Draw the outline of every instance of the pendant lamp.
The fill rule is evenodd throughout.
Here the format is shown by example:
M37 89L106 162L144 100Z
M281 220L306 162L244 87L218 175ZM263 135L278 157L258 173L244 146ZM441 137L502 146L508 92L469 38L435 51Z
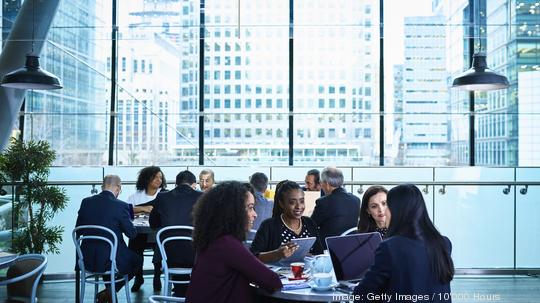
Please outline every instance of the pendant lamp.
M486 39L482 37L485 30L481 29L481 25L485 20L485 13L479 6L479 2L475 0L469 0L469 16L470 24L469 41L470 45L469 52L469 56L472 56L472 61L471 68L457 76L453 81L452 87L470 91L486 91L502 89L509 87L509 81L506 77L488 68L486 59L486 55L483 51L482 42ZM472 46L475 45L475 37L474 33L476 24L476 30L478 33L479 51L474 52Z
M25 66L7 74L6 73L2 79L1 86L6 87L21 89L47 90L54 89L61 89L62 87L59 79L54 75L40 68L39 61L39 57L34 54L34 17L35 13L34 4L34 0L32 0L32 51L26 55L26 61Z
M488 68L486 61L486 55L483 53L477 53L473 55L472 67L455 78L453 81L452 87L454 87L470 91L487 91L507 88L509 85L508 79L504 76Z

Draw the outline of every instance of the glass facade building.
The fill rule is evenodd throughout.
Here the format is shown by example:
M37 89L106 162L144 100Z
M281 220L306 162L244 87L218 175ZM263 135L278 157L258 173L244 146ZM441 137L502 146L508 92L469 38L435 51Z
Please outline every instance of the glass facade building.
M396 0L328 1L236 1L139 0L135 1L62 1L41 57L42 66L62 78L64 89L50 92L34 91L27 94L19 123L14 126L27 139L49 140L57 152L57 165L194 165L292 165L423 166L471 165L470 144L474 144L474 165L493 166L539 165L526 151L534 149L534 137L519 125L530 125L539 111L525 103L538 96L528 89L540 68L539 7L535 1L475 1L473 30L469 25L469 1L417 1L408 5ZM485 51L490 67L508 76L511 84L508 89L474 95L474 112L470 110L470 94L449 87L453 77L469 67L468 46L472 35L475 49ZM4 0L4 40L21 2ZM381 3L385 8L385 15L380 14ZM114 31L118 39L110 39Z

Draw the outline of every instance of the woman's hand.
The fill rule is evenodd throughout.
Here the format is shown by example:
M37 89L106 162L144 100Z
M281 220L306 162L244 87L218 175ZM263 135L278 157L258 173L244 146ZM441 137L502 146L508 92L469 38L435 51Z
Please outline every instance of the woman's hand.
M279 254L279 259L290 257L298 248L298 244L295 243L291 241L281 245L277 250L278 256Z

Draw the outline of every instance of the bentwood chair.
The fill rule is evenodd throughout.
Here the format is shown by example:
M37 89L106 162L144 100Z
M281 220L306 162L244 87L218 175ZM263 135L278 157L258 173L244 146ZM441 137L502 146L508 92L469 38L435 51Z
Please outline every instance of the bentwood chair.
M36 254L28 254L17 257L15 261L10 266L7 271L6 280L0 281L0 286L7 285L8 289L7 292L9 298L18 299L22 297L29 298L30 303L35 303L37 299L36 296L37 288L40 280L47 265L47 259L44 255ZM28 293L28 288L31 284L31 291Z
M358 228L357 227L353 227L349 229L342 233L340 236L343 236L355 233L356 232Z
M81 272L80 283L81 287L80 294L80 302L84 303L85 287L85 283L94 284L94 301L95 303L99 284L105 285L109 284L111 293L112 303L116 303L115 284L123 280L125 283L126 299L128 303L130 303L129 278L127 274L121 276L116 265L116 257L118 244L118 240L114 232L108 228L96 225L84 225L75 228L72 233L72 237L76 248L78 258L77 263ZM100 241L105 243L109 248L110 269L100 272L93 272L85 268L83 251L82 251L81 247L85 241L94 242L94 244ZM101 280L98 278L110 275L110 281Z
M164 280L162 294L166 296L171 296L172 283L183 284L189 284L189 280L172 280L172 275L190 275L193 268L168 268L167 259L166 244L173 241L186 241L191 243L192 239L191 235L193 231L193 226L177 225L175 226L169 226L160 229L156 235L156 240L162 259L162 269L164 276ZM188 234L191 236L179 236L176 234Z

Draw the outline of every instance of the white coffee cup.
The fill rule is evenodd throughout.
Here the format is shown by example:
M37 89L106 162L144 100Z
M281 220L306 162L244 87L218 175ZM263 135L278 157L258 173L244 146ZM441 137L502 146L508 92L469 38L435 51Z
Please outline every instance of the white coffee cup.
M316 273L314 274L313 275L313 282L319 287L325 287L329 286L332 282L332 275L329 273Z

